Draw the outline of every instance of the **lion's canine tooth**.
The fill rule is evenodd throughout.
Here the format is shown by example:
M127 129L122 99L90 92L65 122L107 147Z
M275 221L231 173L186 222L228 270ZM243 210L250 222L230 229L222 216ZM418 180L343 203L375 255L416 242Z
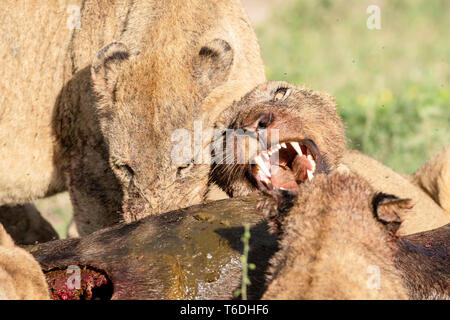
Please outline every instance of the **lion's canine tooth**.
M308 180L311 181L312 180L314 176L313 177L313 172L311 170L307 170L307 172Z
M308 153L307 158L311 164L312 168L313 173L314 172L316 168L316 161L315 163L314 159L310 153L309 155Z
M281 146L283 148L287 148L286 143L282 143Z
M298 154L301 156L303 155L303 153L298 142L291 142L291 144Z
M271 176L270 172L265 165L264 162L260 156L256 156L258 157L255 157L255 162L260 168L266 176L270 178Z

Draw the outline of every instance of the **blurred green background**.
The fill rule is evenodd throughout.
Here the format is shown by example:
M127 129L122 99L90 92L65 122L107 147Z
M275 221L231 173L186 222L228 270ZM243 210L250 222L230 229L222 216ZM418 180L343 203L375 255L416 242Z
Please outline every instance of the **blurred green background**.
M260 21L256 28L268 76L272 80L283 80L333 94L337 101L339 112L346 125L349 146L360 150L379 160L395 170L404 173L412 173L434 153L450 142L450 0L391 0L385 1L343 0L297 0L272 2L266 21ZM365 12L369 5L378 5L380 9L381 30L370 30L365 23L371 15Z
M450 0L397 0L375 1L352 0L242 0L257 32L268 76L271 80L283 80L333 94L336 98L339 111L346 125L349 146L361 150L401 173L412 173L434 153L450 142ZM37 201L38 208L53 224L61 236L65 238L72 211L67 193L51 198ZM369 5L378 5L381 11L381 30L371 30L365 25L370 15L366 11Z

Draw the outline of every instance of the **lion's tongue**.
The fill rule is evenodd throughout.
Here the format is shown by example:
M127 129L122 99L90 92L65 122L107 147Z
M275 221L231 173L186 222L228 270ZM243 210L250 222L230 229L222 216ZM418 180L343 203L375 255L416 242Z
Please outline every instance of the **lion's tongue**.
M296 178L291 170L287 168L278 166L276 165L272 165L271 168L271 180L272 184L275 189L280 189L282 188L288 190L296 191L298 188L298 186L296 182Z
M271 181L274 188L278 189L282 188L287 190L296 191L298 188L298 182L307 180L307 171L312 169L311 163L303 156L297 156L291 164L292 169L283 166L283 167L273 164L272 163L271 170Z
M309 160L304 156L300 157L301 156L296 156L296 157L292 163L292 165L291 163L293 173L296 178L296 181L303 181L307 180L307 170L312 170L312 166Z

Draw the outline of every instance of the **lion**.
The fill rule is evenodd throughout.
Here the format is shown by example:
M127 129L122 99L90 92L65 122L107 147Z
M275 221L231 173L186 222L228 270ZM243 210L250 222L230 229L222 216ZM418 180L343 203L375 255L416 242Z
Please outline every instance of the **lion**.
M256 36L239 1L235 0L202 1L198 0L144 1L74 0L69 3L55 0L40 2L6 0L0 3L0 49L2 53L2 76L0 80L0 160L2 167L0 174L0 211L15 215L13 208L22 208L26 203L67 190L70 195L78 232L82 236L120 222L131 222L146 216L199 203L207 187L190 188L191 184L208 179L208 166L191 167L171 161L171 133L178 128L191 128L196 119L208 127L216 115L256 85L265 81L265 73ZM18 241L25 237L18 235Z
M130 222L146 216L199 203L205 188L187 188L191 184L208 176L208 166L191 171L191 167L181 166L171 160L171 133L178 128L191 128L195 119L206 124L226 107L256 85L265 81L265 73L256 36L239 1L198 1L135 1L79 0L68 3L56 0L39 3L8 0L1 3L0 18L2 22L0 47L3 57L0 84L0 161L2 165L0 176L0 205L22 204L67 190L70 194L79 235L84 235L122 221Z
M434 231L401 238L398 237L398 230L413 205L411 199L400 199L395 196L377 192L361 177L353 173L334 172L327 175L321 174L311 181L301 185L298 197L291 210L279 209L275 212L271 211L266 215L273 226L281 226L277 231L280 236L279 244L280 250L272 257L267 289L262 299L449 299L450 260L446 252L450 241L450 224Z
M0 223L0 300L11 300L28 299L45 300L49 299L49 295L48 286L40 267L39 263L34 259L32 255L25 250L16 246L11 238L6 232Z
M450 144L449 144L427 161L413 176L411 180L423 190L438 204L450 215Z
M217 153L222 157L214 157L210 175L210 184L219 186L230 197L243 196L253 192L262 192L270 193L276 189L296 192L299 184L312 179L316 173L327 173L336 169L339 165L345 149L345 141L344 126L337 112L334 98L328 94L294 86L286 82L270 81L258 86L221 114L215 126L222 128L213 143L213 153Z
M218 150L224 161L212 164L208 199L215 200L222 198L240 196L256 192L268 193L279 197L280 190L284 192L295 192L300 184L314 178L315 173L352 172L366 179L375 190L405 198L410 198L415 204L400 228L399 235L406 235L433 229L450 223L450 212L445 212L446 201L450 201L450 180L448 176L450 169L450 146L435 156L413 177L402 176L374 159L357 151L346 148L344 126L336 111L336 104L334 98L328 94L297 87L285 82L274 81L259 85L223 112L216 122L216 126L223 128L214 142L213 151ZM266 143L258 152L256 148L251 148L248 139L256 144L264 137ZM425 191L417 186L425 186Z
M356 150L346 150L342 159L340 170L344 172L349 171L357 174L361 177L368 181L375 190L386 193L393 194L401 198L410 198L415 205L400 227L399 231L399 235L407 235L434 229L450 223L450 210L448 210L448 201L450 201L450 178L449 174L450 170L450 149L448 146L436 154L426 163L412 176L402 175L396 172L374 159Z

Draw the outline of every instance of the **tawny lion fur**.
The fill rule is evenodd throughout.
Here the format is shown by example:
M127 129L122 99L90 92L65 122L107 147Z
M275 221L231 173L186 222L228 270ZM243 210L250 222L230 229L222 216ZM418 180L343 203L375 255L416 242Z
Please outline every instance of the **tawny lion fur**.
M421 168L417 172L413 177L409 177L401 175L374 159L355 150L347 150L344 154L340 170L344 172L348 170L357 174L369 182L376 191L392 194L402 198L408 198L412 200L414 206L402 224L399 231L399 235L406 235L434 229L450 223L450 212L447 208L450 197L449 189L450 185L449 173L450 171L450 149L448 146L435 155Z
M424 164L413 176L413 182L424 190L438 204L450 215L450 144L449 144Z
M367 182L355 175L349 174L331 174L328 178L324 175L317 176L313 182L302 188L298 201L287 215L282 224L282 233L280 243L280 249L271 260L270 283L262 299L407 299L407 293L403 287L400 275L393 262L394 245L389 245L389 238L383 226L374 219L370 205L370 199L375 195ZM382 276L380 285L382 291L368 286L370 266L378 267Z
M294 207L288 212L274 217L281 220L281 230L280 249L271 260L269 285L262 299L448 299L450 294L448 283L450 277L448 256L445 252L448 247L450 224L434 231L424 248L420 248L421 243L416 241L425 234L420 234L398 239L398 228L409 214L412 204L410 200L376 192L365 180L355 174L334 172L328 176L320 175L300 189L300 193Z
M25 250L16 246L11 238L6 232L0 223L0 300L39 299L49 299L48 287L38 262L34 259L32 255Z

